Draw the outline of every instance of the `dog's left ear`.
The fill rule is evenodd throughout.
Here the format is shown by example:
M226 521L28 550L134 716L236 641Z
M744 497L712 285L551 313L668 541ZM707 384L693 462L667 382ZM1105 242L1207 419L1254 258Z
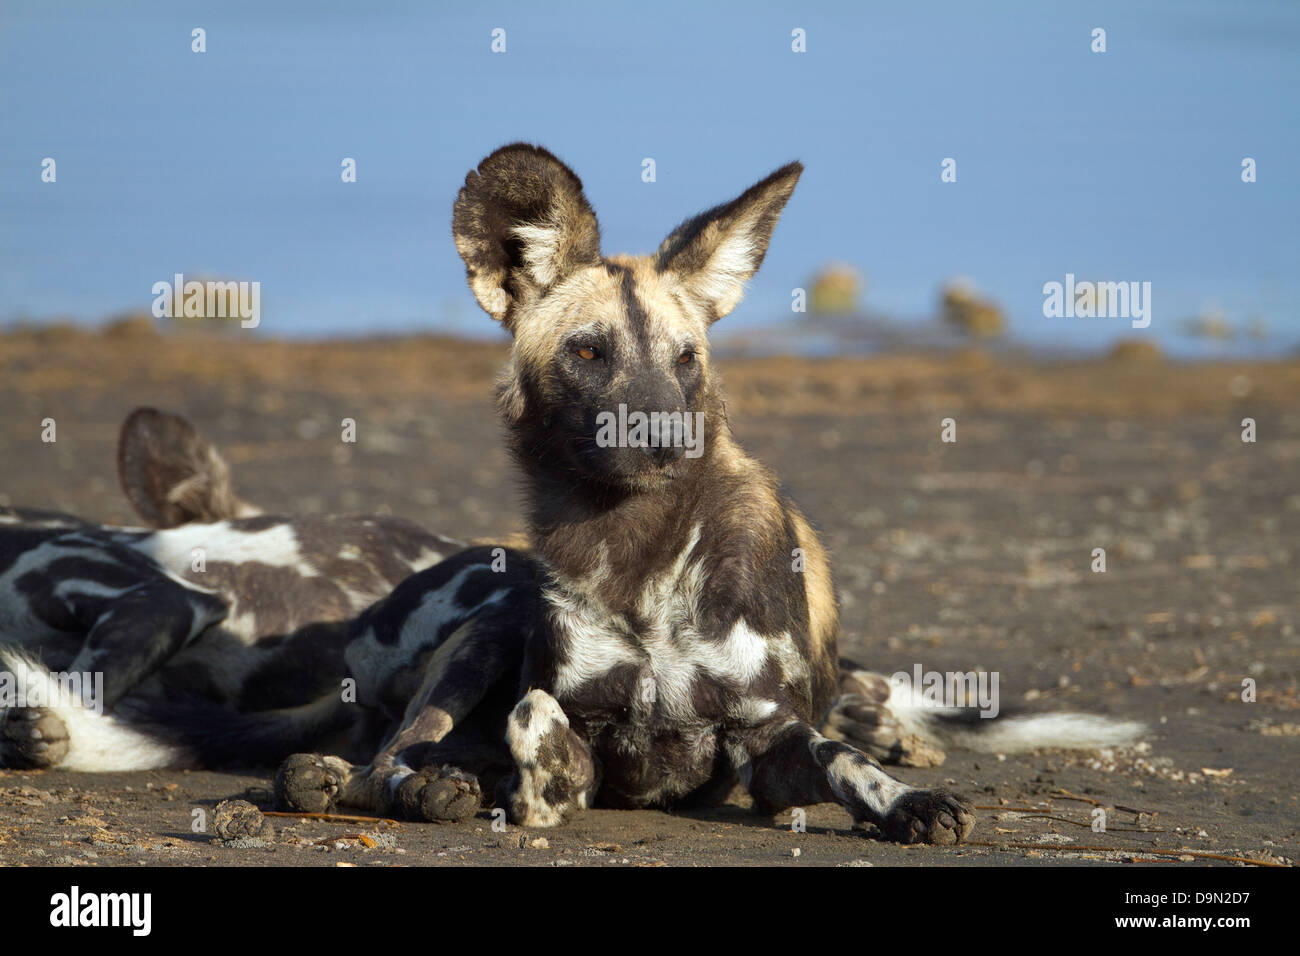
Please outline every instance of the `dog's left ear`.
M712 322L731 312L742 297L745 283L754 275L763 261L773 229L803 170L802 163L794 162L779 169L732 201L690 219L678 226L660 245L655 263L659 272L676 274L689 293L708 310Z

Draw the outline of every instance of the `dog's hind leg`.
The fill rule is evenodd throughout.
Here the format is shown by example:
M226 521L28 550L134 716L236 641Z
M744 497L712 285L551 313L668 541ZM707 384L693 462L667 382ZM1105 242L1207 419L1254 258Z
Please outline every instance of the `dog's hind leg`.
M889 776L874 758L842 742L825 738L807 723L792 721L753 736L732 755L750 792L761 810L768 812L823 802L836 802L849 811L855 822L871 822L889 838L902 843L954 844L966 838L973 828L974 818L968 806L947 791L912 788Z
M919 767L941 766L947 756L937 742L913 721L907 719L911 713L891 708L891 697L896 693L888 677L859 668L848 660L840 659L839 694L832 703L819 729L828 738L846 743L869 754L885 764Z
M159 573L153 580L148 580L110 599L104 599L94 593L84 596L70 592L69 601L83 619L93 620L81 650L67 667L70 673L103 674L102 707L109 708L212 624L225 618L229 606L223 598L188 586Z

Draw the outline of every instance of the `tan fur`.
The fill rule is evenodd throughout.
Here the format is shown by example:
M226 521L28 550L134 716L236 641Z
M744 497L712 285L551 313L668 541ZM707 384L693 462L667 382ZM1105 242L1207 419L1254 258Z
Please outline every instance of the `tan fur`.
M540 369L551 362L556 344L575 330L594 324L604 324L617 330L626 321L621 276L612 273L602 265L582 268L556 285L546 297L521 312L515 328L515 358L528 369ZM652 258L619 255L608 257L603 261L632 270L638 298L651 318L650 326L655 342L665 354L673 351L681 341L691 340L703 351L707 346L707 325L701 312L685 309L680 296L683 286L676 277L656 272Z
M834 682L837 670L839 621L837 606L828 558L816 532L793 504L788 504L789 512L804 559L805 590L808 604L811 663L815 684L824 681Z
M530 542L527 534L520 532L513 532L502 536L477 538L471 539L469 544L473 546L500 547L523 551L529 550Z

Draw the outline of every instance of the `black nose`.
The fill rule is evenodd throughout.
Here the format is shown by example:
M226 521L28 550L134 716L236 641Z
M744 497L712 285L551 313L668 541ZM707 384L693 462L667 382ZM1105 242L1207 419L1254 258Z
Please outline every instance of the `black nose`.
M655 462L658 466L663 467L681 458L684 453L684 448L680 445L662 445L658 447L648 446L642 446L642 451Z

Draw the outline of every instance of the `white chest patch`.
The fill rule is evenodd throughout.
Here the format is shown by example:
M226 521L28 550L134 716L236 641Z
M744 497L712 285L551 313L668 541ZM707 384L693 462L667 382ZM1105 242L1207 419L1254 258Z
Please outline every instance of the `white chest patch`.
M614 667L633 664L641 669L629 705L634 712L656 711L672 718L687 719L695 716L693 697L697 680L719 680L743 687L759 676L768 662L771 646L782 648L791 642L788 634L763 636L740 617L725 636L703 634L697 629L698 607L708 580L702 561L693 555L702 530L698 525L670 569L647 581L637 602L635 626L625 616L610 613L598 600L598 586L582 581L546 593L564 658L556 678L557 696L577 695L585 683L603 678ZM773 701L745 700L741 720L761 720L777 708Z

